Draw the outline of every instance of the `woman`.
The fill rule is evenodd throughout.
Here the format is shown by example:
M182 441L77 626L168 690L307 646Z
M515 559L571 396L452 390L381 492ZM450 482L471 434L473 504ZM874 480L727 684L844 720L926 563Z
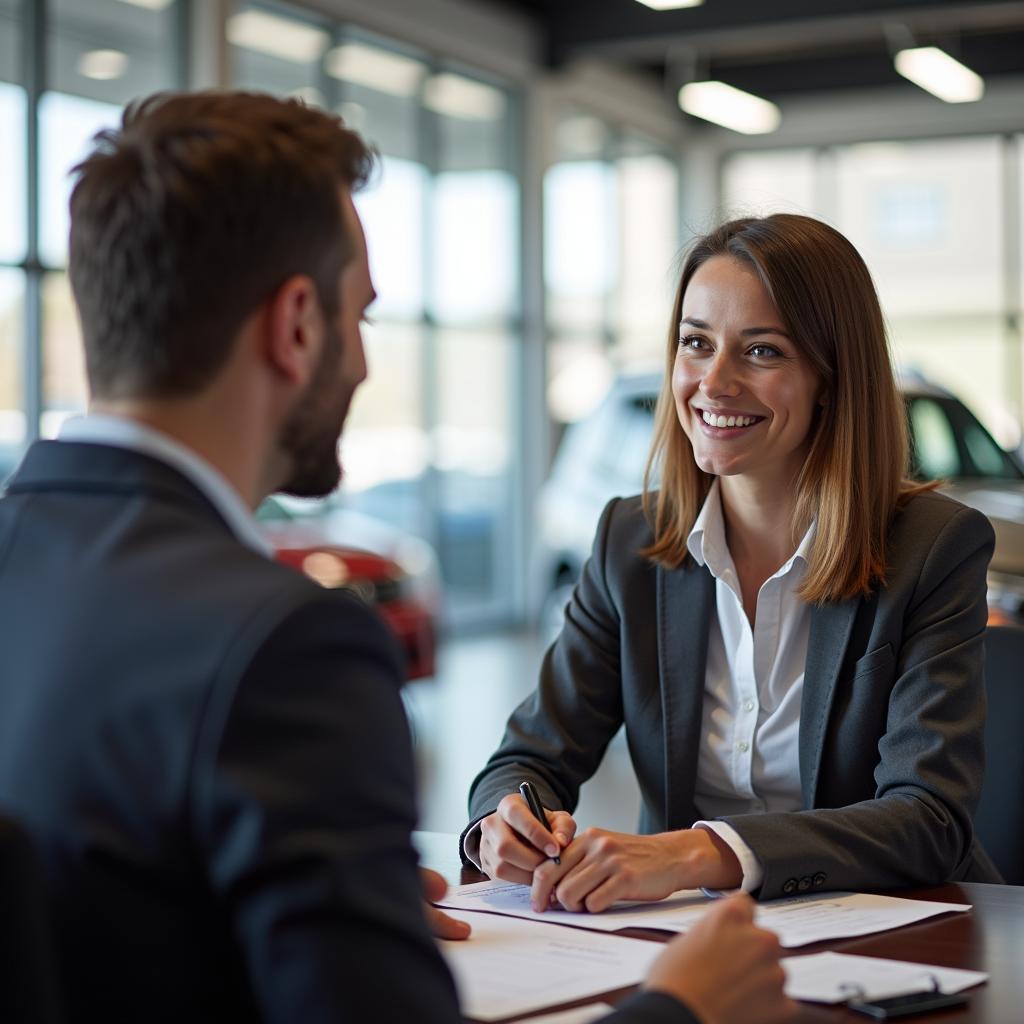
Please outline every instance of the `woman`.
M685 263L674 306L667 364L647 476L660 469L660 489L607 505L560 636L545 658L538 690L513 713L501 745L472 785L464 852L492 876L531 884L537 910L556 899L568 909L600 911L617 899L658 899L679 888L743 888L765 899L809 891L901 887L964 879L999 880L971 833L983 770L985 575L994 540L984 516L907 479L905 411L895 386L878 298L864 262L843 235L807 216L777 215L729 222L697 242ZM643 799L640 836L589 829L577 838L570 811L622 723ZM533 781L547 810L548 830L532 817L516 790L523 780Z

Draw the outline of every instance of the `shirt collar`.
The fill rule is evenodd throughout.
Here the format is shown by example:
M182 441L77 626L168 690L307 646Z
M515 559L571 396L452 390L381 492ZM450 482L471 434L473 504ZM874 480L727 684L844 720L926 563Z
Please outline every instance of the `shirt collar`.
M687 547L690 554L699 565L706 566L715 578L721 578L726 571L735 567L726 541L724 518L721 502L719 478L715 477L703 505L687 538ZM772 578L783 576L798 564L802 569L807 566L816 525L812 523L805 533L793 555L779 568Z
M163 433L132 419L109 415L84 415L70 418L63 423L57 441L99 444L126 449L150 456L178 471L206 497L222 517L238 541L264 556L273 557L273 548L260 532L254 515L225 477L196 452Z

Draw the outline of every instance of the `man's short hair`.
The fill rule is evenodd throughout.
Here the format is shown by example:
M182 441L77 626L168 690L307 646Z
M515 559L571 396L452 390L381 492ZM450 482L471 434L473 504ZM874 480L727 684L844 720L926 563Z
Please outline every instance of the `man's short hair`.
M71 198L69 275L80 314L90 389L97 398L162 398L192 394L208 382L225 363L237 331L248 316L292 275L308 275L315 283L325 315L335 315L338 303L338 277L351 252L338 195L341 185L354 190L364 184L373 166L373 153L338 117L295 101L257 93L212 91L183 94L161 93L128 106L119 128L99 132L93 153L74 169L77 179Z

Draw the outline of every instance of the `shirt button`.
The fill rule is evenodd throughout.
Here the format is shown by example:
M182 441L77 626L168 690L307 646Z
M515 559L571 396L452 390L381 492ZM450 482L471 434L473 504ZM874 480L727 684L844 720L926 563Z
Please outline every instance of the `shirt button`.
M736 743L735 748L739 752L743 753L748 752L749 746L745 741L741 741Z
M743 710L749 712L754 709L754 702L748 699L743 704Z

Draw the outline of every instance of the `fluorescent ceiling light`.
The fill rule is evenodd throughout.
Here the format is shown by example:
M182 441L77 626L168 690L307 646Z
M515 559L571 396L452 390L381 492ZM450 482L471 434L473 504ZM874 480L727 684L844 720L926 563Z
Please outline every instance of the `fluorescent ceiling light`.
M423 104L436 113L455 118L476 121L497 121L504 113L506 104L505 95L498 89L452 73L442 73L433 76L425 82Z
M227 24L227 38L233 45L296 63L310 63L319 60L329 43L329 36L326 31L298 21L258 11L246 11L229 17Z
M984 92L984 81L980 76L938 47L922 47L900 50L894 58L895 69L910 81L948 103L974 102L980 99Z
M686 84L679 90L678 103L682 110L689 114L745 134L760 134L772 132L778 127L781 119L779 108L773 103L719 81L705 81Z
M160 11L164 10L171 4L172 0L120 0L120 2L151 11Z
M705 0L639 0L637 1L652 9L661 11L693 7L702 5Z
M332 77L406 98L415 95L426 70L422 63L412 58L361 43L347 43L330 50L325 59L325 69Z
M113 50L93 50L81 54L77 63L77 71L85 77L95 80L110 80L122 77L127 69L129 62L128 56L124 52Z

